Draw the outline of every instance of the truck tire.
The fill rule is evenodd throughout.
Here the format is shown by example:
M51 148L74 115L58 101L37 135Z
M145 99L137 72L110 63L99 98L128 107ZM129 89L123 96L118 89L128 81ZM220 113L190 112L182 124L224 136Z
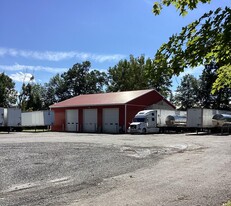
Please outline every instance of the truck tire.
M146 129L144 127L142 130L143 135L144 134L146 134Z

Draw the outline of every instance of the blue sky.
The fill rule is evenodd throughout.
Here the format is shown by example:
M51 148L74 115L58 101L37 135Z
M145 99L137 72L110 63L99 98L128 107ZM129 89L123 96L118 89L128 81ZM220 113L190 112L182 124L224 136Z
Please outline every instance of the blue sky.
M80 63L84 61L89 60L92 64L91 68L106 72L108 68L117 64L119 60L127 58L131 54L137 57L143 54L147 57L153 58L154 54L161 44L167 41L172 34L180 32L181 28L199 17L210 9L214 9L220 6L228 5L228 0L213 0L211 4L199 5L198 9L190 13L185 17L180 17L173 7L165 8L160 16L155 16L152 12L152 5L154 1L148 0L57 0L0 0L0 72L4 72L8 75L15 81L17 90L20 90L23 81L27 81L33 74L37 83L43 84L56 74L66 71L76 63ZM202 66L193 70L189 69L183 73L178 77L173 77L173 91L180 82L180 77L186 73L191 73L197 77L201 72Z

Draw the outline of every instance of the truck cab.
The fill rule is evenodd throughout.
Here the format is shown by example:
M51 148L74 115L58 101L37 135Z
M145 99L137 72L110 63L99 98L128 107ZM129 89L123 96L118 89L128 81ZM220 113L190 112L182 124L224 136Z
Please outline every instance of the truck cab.
M149 133L155 133L159 132L159 128L157 128L157 111L155 110L144 110L139 112L138 112L133 119L133 120L128 129L128 132L132 134L137 133L144 133L142 134Z

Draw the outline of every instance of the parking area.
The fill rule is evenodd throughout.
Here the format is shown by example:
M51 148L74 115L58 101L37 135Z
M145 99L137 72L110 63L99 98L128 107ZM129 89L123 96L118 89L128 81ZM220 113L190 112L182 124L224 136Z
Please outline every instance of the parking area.
M230 184L231 178L231 135L162 134L136 135L123 134L119 135L51 132L22 132L20 133L0 133L0 166L1 170L0 183L0 206L17 205L123 205L219 205L231 198L231 188Z

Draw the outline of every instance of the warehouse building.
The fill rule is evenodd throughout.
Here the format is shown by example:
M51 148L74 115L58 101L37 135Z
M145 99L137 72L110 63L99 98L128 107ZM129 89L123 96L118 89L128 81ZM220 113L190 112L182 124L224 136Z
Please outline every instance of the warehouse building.
M116 92L108 93L92 94L80 95L58 103L54 104L50 106L51 110L54 111L54 115L55 119L54 124L51 129L54 131L83 132L90 132L117 133L121 133L126 132L130 122L132 122L132 119L137 112L144 109L149 109L153 108L160 109L175 109L175 107L154 89L150 89L148 90L140 90L134 91Z

